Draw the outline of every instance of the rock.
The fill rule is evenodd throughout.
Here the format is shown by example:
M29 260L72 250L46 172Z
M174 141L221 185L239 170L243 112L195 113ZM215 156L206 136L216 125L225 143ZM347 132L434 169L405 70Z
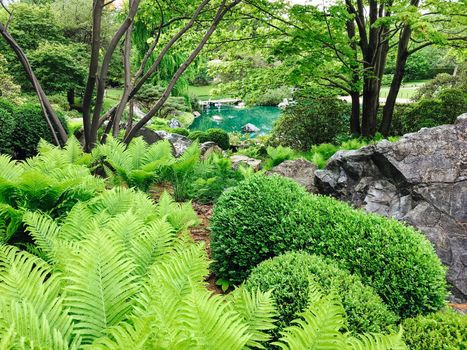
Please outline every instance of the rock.
M201 113L197 111L194 111L193 114L195 118L197 118L201 116Z
M215 142L209 141L201 144L200 143L201 156L202 154L203 158L207 158L210 154L214 153L223 154L223 151Z
M166 131L161 130L157 131L152 130L147 128L143 128L138 131L136 136L142 136L145 141L149 144L153 144L154 143L165 139L169 141L172 147L173 151L173 155L176 157L180 157L191 144L193 142L186 137L182 135L176 134L172 134Z
M174 118L173 118L168 122L168 126L173 129L176 128L181 128L182 126L182 125L178 119Z
M249 123L248 123L242 127L242 131L245 133L255 133L260 131L260 129L253 124Z
M302 159L295 160L287 160L276 166L266 173L266 175L272 175L277 174L291 179L306 188L307 192L316 193L317 191L315 184L315 177L314 175L317 168L314 164L306 160Z
M423 232L434 245L441 260L448 268L447 278L452 287L454 300L463 302L467 301L467 114L462 114L454 125L447 125L421 130L417 133L407 134L395 143L384 141L358 150L337 152L330 160L325 170L319 170L315 172L317 186L320 193L332 195L365 210L405 221Z
M222 116L216 115L215 115L211 118L215 121L221 121L223 120Z
M257 171L261 169L261 160L256 159L248 157L244 155L235 155L230 157L232 164L233 169L238 169L238 168L241 164L244 165L249 166L253 168L253 170Z

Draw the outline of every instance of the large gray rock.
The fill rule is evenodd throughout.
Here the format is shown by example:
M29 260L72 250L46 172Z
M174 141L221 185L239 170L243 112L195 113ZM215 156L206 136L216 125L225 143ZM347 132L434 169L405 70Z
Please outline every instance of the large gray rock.
M249 123L247 123L242 127L242 131L245 133L255 133L260 131L260 129L253 124Z
M298 159L296 160L287 160L276 166L266 173L266 175L272 175L277 174L291 179L306 188L307 191L314 193L317 191L315 184L315 179L314 175L317 168L314 164L306 160L302 159Z
M168 132L163 130L155 131L147 128L143 128L138 131L137 136L142 136L145 141L149 144L153 144L154 143L165 139L169 141L172 147L174 157L180 157L191 144L193 142L186 137L182 135L177 134Z
M181 122L177 119L176 118L172 118L168 123L168 126L173 129L174 128L181 128L182 126Z
M240 165L247 166L249 166L253 168L253 170L257 171L261 169L261 160L248 157L249 156L242 155L238 154L240 155L234 155L230 157L232 164L233 169L238 169Z
M467 301L467 114L462 114L454 125L445 125L428 129L423 129L416 133L408 134L395 143L385 141L354 151L342 151L335 154L330 160L325 170L315 171L316 183L320 193L329 194L366 210L405 221L422 231L434 245L440 258L448 267L447 279L452 286L454 300Z

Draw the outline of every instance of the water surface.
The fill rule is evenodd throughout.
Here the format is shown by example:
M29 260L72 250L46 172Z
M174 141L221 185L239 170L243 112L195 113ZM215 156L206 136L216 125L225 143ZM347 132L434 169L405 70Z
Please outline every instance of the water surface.
M280 109L276 107L262 106L258 106L243 108L238 108L226 105L219 108L217 107L213 107L207 108L202 112L200 117L196 118L190 128L190 130L201 130L203 131L212 128L220 128L228 132L241 132L243 126L248 123L253 124L260 129L259 135L267 134L272 130L273 124L279 117L281 113Z

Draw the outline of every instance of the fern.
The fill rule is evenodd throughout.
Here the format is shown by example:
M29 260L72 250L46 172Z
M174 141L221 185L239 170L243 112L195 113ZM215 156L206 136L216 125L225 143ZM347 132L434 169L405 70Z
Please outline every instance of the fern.
M407 349L402 340L402 333L385 335L377 334L366 334L358 337L354 337L345 332L345 314L342 306L338 298L332 293L323 298L320 291L315 289L310 292L310 301L308 309L304 312L300 314L300 319L293 321L295 325L289 326L281 333L282 337L279 342L272 343L283 349L292 350L317 349L336 350L396 350Z

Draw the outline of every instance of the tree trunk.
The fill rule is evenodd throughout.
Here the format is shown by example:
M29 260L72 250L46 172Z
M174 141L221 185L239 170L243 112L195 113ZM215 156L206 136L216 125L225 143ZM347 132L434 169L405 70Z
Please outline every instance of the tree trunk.
M376 129L376 120L378 104L379 100L378 91L378 85L377 78L373 74L373 70L369 73L365 73L364 80L363 95L362 118L362 128L361 126L362 135L366 137L371 137L375 135Z
M353 135L359 135L361 134L360 121L360 98L359 93L360 92L356 91L351 93L351 101L352 105L351 118L350 128L352 136Z
M400 89L404 75L406 63L409 56L408 48L412 31L410 27L405 27L402 32L398 45L398 49L394 76L392 80L390 88L383 111L383 119L380 128L380 132L385 136L389 136L395 106L396 104L398 93Z

